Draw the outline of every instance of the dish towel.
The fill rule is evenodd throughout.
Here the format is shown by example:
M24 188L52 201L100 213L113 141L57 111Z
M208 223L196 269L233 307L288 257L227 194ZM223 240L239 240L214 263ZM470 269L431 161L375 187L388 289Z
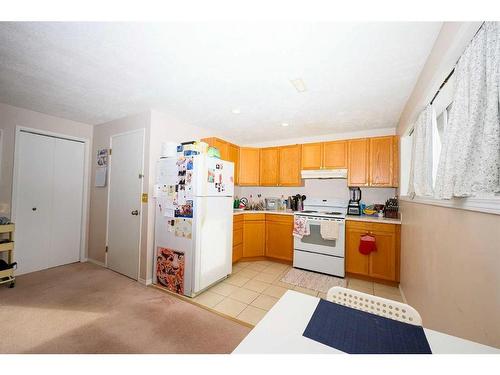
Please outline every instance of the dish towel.
M310 233L310 229L309 224L306 218L302 217L294 217L293 237L294 236L302 240L303 236L308 236Z
M338 222L334 221L330 221L322 220L320 224L320 231L321 237L325 240L335 240L338 238L339 232L339 227Z
M367 255L371 253L372 251L376 251L377 250L376 246L376 242L374 237L370 235L366 234L367 235L362 235L360 239L359 252L362 254Z

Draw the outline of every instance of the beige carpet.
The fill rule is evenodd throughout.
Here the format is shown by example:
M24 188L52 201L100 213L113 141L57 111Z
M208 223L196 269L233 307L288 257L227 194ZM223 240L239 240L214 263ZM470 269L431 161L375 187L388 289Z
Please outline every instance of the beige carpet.
M346 287L346 280L341 278L336 277L307 271L294 268L292 268L285 274L281 281L287 283L305 288L319 291L325 294L331 287L336 286Z
M143 286L132 280L104 268L88 263L76 263L18 277L16 288L0 287L0 353L230 353L249 332L249 328L155 289Z

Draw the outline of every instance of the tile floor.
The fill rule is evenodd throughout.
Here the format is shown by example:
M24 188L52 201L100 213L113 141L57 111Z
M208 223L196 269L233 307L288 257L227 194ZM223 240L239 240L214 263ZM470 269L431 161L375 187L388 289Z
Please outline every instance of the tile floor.
M322 298L326 297L325 293L292 285L280 281L291 267L285 264L265 260L259 261L236 262L233 266L233 274L225 280L212 287L192 300L216 311L253 325L257 324L287 290L293 290ZM352 278L347 278L347 287L359 291L394 300L404 302L398 288Z

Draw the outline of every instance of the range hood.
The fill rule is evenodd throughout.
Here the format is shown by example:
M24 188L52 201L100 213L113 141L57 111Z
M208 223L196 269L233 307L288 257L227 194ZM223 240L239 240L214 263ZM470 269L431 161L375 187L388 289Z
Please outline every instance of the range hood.
M301 170L301 177L304 179L347 179L347 169L322 169L318 170Z

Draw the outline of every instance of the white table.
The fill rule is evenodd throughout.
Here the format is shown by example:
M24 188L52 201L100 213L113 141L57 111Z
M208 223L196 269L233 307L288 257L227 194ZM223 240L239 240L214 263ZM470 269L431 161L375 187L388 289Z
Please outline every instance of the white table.
M293 291L287 291L282 297L233 352L239 354L322 354L344 353L338 350L305 337L302 335L316 308L319 298ZM500 350L487 346L424 328L427 339L434 354L444 354L448 353L461 354L481 354L492 353L499 354Z

